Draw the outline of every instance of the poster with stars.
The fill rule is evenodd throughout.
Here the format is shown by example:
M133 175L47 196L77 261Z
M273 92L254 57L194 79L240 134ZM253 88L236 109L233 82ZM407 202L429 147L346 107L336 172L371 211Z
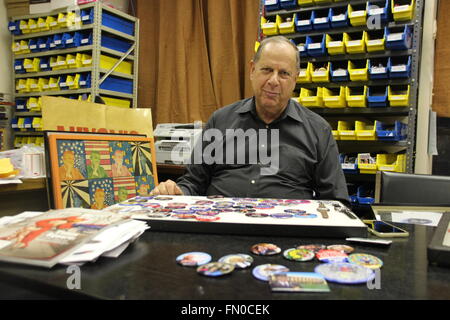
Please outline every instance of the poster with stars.
M138 195L147 195L158 183L156 167L156 158L153 138L147 138L140 136L54 132L47 132L46 137L49 148L49 159L52 177L52 191L54 208L59 209L71 207L79 207L97 209L102 209Z

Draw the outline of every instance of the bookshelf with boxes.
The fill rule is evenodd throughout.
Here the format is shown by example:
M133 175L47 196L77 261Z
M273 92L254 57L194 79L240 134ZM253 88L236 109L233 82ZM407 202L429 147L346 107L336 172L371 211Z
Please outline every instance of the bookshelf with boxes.
M41 97L45 95L58 96L74 99L93 101L99 97L108 105L129 108L136 107L137 101L138 51L139 36L139 22L136 18L98 2L95 2L45 13L10 18L8 27L12 35L12 43L16 107L11 125L14 133L14 148L28 143L43 145L43 139L41 121Z
M369 204L374 201L375 173L381 171L413 172L415 152L415 137L418 94L418 81L422 34L423 0L376 0L372 1L352 0L262 0L260 12L261 16L260 31L261 38L277 35L287 36L298 47L301 58L301 69L293 99L321 115L329 122L333 129L333 134L338 143L341 163L347 180L352 203L356 206Z

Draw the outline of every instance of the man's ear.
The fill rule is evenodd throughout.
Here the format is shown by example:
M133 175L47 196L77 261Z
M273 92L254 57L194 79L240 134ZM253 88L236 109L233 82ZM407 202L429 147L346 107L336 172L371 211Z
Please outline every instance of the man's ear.
M250 66L250 79L254 78L253 77L253 75L256 69L255 63L252 59L249 64Z

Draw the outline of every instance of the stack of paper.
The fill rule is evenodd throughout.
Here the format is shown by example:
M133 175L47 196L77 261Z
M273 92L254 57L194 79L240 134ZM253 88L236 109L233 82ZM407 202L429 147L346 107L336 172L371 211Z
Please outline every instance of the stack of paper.
M51 267L58 263L67 264L82 264L86 262L95 261L99 256L115 257L119 256L131 242L135 241L145 230L149 228L145 222L132 220L125 215L105 211L75 208L55 210L45 212L27 212L11 217L4 217L0 219L0 261L5 261Z

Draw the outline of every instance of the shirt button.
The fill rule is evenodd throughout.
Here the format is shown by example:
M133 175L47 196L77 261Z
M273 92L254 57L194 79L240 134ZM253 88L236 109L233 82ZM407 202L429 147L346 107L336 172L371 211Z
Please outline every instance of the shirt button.
M263 144L262 143L261 148L264 148L266 146Z
M251 180L251 183L254 184L255 184L255 180Z

